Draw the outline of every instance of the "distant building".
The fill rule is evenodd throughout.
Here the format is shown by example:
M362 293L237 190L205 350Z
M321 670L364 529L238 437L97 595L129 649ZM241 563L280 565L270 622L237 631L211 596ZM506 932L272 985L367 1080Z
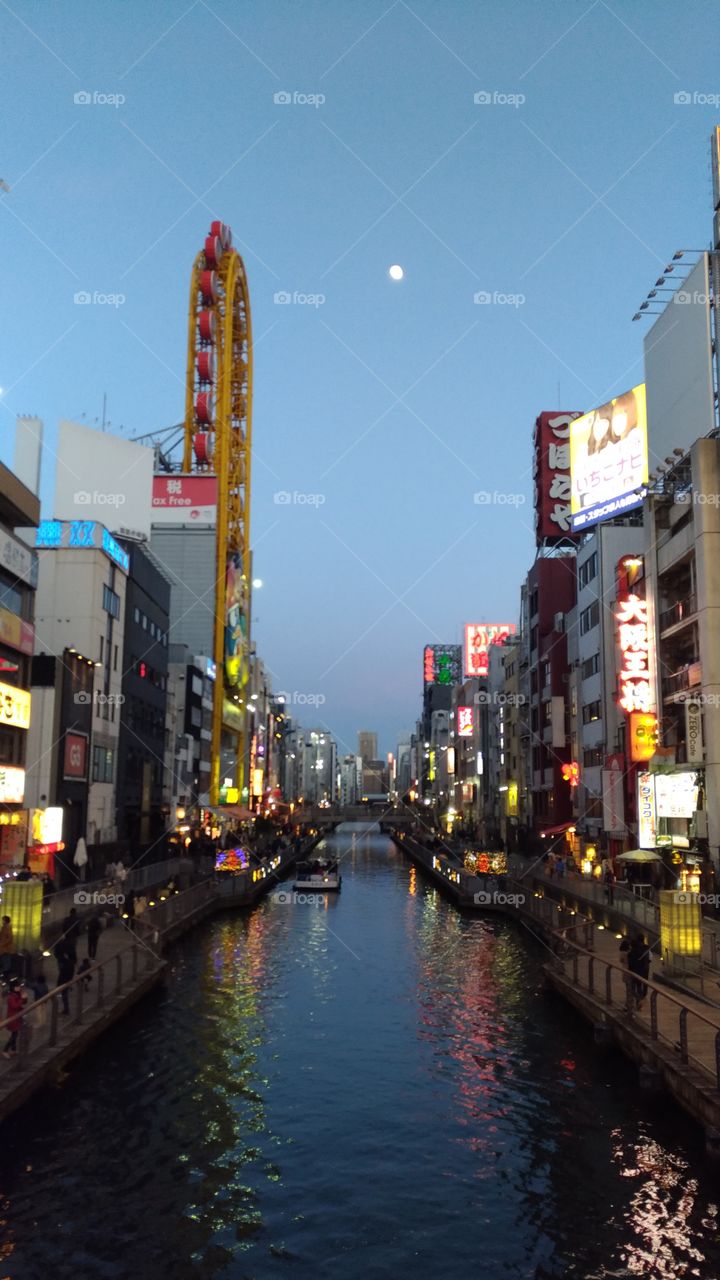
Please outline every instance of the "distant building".
M340 807L350 807L358 803L356 756L348 755L342 758L340 765Z
M377 740L377 733L370 731L358 731L358 755L362 761L376 760L378 755Z

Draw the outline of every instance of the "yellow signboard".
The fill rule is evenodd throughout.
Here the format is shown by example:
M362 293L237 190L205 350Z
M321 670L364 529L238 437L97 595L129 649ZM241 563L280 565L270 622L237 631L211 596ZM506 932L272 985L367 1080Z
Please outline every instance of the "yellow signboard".
M30 723L31 696L29 691L17 688L0 682L0 724L27 729Z
M506 816L518 816L518 783L510 781L508 785L506 796Z
M570 423L571 522L573 531L578 532L603 520L619 515L641 504L648 479L647 417L645 384L641 384Z

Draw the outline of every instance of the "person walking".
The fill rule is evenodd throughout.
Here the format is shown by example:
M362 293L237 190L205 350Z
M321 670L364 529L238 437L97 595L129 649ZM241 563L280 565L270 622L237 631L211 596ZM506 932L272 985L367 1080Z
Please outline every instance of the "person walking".
M102 925L98 913L94 911L87 923L86 929L87 933L87 955L90 960L96 959L99 937L102 930Z
M22 1023L21 1013L27 1001L18 978L12 978L10 982L10 989L7 1001L7 1028L10 1034L2 1055L7 1059L17 1054L17 1042Z
M628 954L628 968L632 975L631 984L632 994L638 1011L642 1006L647 996L647 981L650 969L650 950L642 934L637 934L631 943Z
M63 922L63 935L68 948L72 950L74 960L77 961L77 942L82 929L82 923L75 907L73 907Z
M66 938L61 938L54 948L54 954L58 964L58 975L57 988L62 987L61 997L63 1006L62 1012L67 1015L70 1011L69 1004L69 993L65 984L69 983L74 976L76 965L76 954L74 948L68 946Z
M4 915L0 927L0 975L6 977L10 970L15 949L13 930L10 916Z
M44 973L40 970L33 981L27 984L34 997L34 1004L32 1008L32 1014L29 1025L31 1030L33 1047L41 1042L48 1020L48 1008L49 1002L44 1003L37 1010L33 1007L49 993L49 988Z
M616 881L615 874L609 861L604 874L604 880L607 900L611 908L614 904L614 893Z

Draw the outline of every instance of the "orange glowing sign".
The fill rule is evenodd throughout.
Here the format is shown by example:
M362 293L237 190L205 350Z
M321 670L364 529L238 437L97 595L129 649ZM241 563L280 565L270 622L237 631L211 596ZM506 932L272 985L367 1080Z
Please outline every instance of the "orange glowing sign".
M562 778L569 783L570 787L577 787L579 783L580 770L577 762L571 762L562 765Z
M645 762L651 759L657 748L658 725L655 713L632 712L629 718L630 754L632 762Z
M633 593L619 601L616 613L619 629L619 642L621 653L621 669L619 679L619 705L629 714L635 712L650 713L653 701L650 681L649 662L649 635L647 611L647 602Z

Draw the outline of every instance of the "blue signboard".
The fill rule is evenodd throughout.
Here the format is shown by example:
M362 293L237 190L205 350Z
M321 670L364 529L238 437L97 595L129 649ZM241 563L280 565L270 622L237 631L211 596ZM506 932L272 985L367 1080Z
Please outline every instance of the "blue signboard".
M125 572L129 571L129 556L107 529L95 521L72 521L44 520L39 525L36 536L36 548L41 549L78 549L100 549Z

